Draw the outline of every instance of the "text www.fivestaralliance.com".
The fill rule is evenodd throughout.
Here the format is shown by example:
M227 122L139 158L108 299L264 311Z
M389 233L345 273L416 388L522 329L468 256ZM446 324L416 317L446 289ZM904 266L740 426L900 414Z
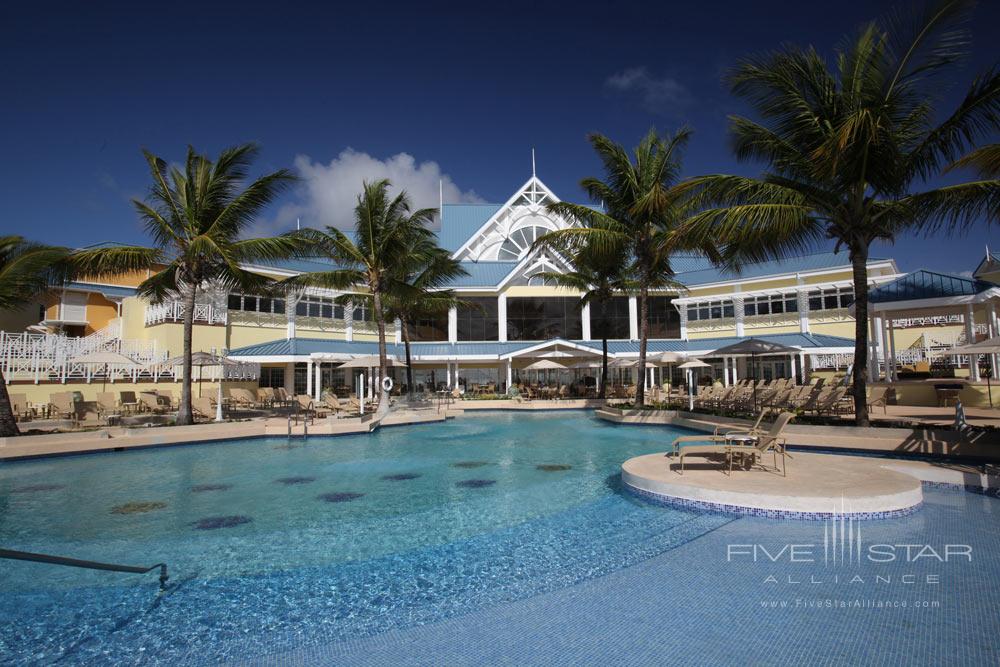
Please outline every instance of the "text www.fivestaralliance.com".
M810 599L802 598L794 599L766 600L760 600L760 607L774 609L792 609L813 610L832 609L830 610L847 609L937 609L941 606L940 601L923 599L914 600L900 599L858 598L843 599L833 598Z

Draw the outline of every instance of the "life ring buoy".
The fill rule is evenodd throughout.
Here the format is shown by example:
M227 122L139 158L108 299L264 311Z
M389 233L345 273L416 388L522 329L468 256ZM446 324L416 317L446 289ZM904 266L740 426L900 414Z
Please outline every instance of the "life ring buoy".
M382 380L382 385L383 389L387 392L391 392L394 385L393 381L391 377L386 376Z

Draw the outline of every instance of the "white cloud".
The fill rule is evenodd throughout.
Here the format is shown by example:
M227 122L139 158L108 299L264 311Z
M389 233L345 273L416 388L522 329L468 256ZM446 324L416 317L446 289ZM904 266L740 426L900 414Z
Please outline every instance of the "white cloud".
M481 198L473 190L463 190L433 161L419 162L410 154L402 152L383 160L348 147L326 165L306 155L298 155L294 161L295 168L303 181L298 200L282 206L273 220L260 223L254 231L258 234L282 232L294 228L296 218L301 218L302 225L320 228L328 225L347 230L354 226L353 210L363 182L386 178L391 182L393 194L406 189L414 209L436 207L439 202L439 182L443 183L443 194L445 203L480 202Z
M635 67L623 70L607 78L604 85L609 89L618 92L637 96L643 106L647 111L669 115L690 104L693 100L691 93L682 83L669 76L653 77L645 67Z

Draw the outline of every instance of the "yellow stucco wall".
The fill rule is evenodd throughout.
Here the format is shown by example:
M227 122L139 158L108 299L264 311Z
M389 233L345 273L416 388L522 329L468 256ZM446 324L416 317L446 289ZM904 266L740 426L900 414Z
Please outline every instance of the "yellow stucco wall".
M116 304L108 300L101 295L96 293L88 293L86 314L88 322L85 333L89 334L104 328L110 323L117 318L118 314Z

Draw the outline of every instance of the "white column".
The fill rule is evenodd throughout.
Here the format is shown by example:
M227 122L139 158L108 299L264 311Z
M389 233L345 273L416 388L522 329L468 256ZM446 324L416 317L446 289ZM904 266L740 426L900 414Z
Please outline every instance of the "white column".
M790 372L791 370L790 376L793 380L793 384L797 383L796 362L794 355L789 355L790 365Z
M723 382L725 387L729 387L730 385L729 357L723 357Z
M314 364L311 358L307 363L307 377L306 394L311 396L313 393L313 370Z
M591 340L591 317L590 319L591 310L590 303L585 304L581 310L582 338L583 340L587 341Z
M295 391L294 374L294 362L289 362L285 364L284 385L285 391L290 395L294 395Z
M879 318L878 322L880 330L881 342L881 351L883 360L884 372L884 378L886 382L891 382L891 371L890 350L888 338L889 330L888 319L892 316L887 313L885 319Z
M457 341L457 308L453 307L449 309L448 316L448 340L453 343Z
M289 294L285 301L286 319L286 339L292 339L296 337L296 307L300 295L293 294Z
M878 318L870 311L868 327L869 331L868 352L868 372L869 380L874 382L878 380L878 342L879 338L878 329Z
M744 301L743 297L733 297L734 310L735 328L735 333L738 338L742 338L745 334L744 322L745 316L744 305Z
M452 381L452 368L450 360L449 362L446 362L446 386L449 390L453 388Z
M802 290L797 293L797 303L799 314L800 333L810 333L809 320L809 306L808 291Z
M987 304L988 334L991 339L998 335L998 322L996 308L992 301ZM997 378L998 363L1000 359L997 354L990 355L991 373L992 378Z
M353 341L353 303L349 302L344 306L345 330L345 341Z
M896 354L895 334L894 325L894 318L889 318L887 321L888 325L889 337L890 363L890 377L892 381L898 380L898 364Z
M506 384L508 393L513 385L512 362L509 358L506 363Z
M648 369L648 380L647 389L651 389L655 384L654 371L654 367L650 366Z
M637 297L630 295L628 304L629 306L629 332L630 340L638 340L639 336L639 318Z
M322 397L322 362L315 362L315 377L313 385L314 391L314 395L313 393L314 400L319 401Z
M801 384L808 384L808 379L806 376L805 355L804 352L799 352L799 367L801 379Z
M682 304L677 306L680 318L680 340L688 340L687 327L688 322L687 313L687 304Z
M975 338L974 321L974 310L972 304L967 304L965 316L966 332L966 336L967 344L972 344L976 342ZM979 381L978 362L978 355L969 355L969 367L970 379L975 382Z
M505 342L508 340L507 335L507 297L505 293L498 296L497 310L498 312L498 340L501 342Z
M396 318L393 323L394 328L395 332L394 335L394 339L396 344L400 344L402 341L402 327L400 319Z

